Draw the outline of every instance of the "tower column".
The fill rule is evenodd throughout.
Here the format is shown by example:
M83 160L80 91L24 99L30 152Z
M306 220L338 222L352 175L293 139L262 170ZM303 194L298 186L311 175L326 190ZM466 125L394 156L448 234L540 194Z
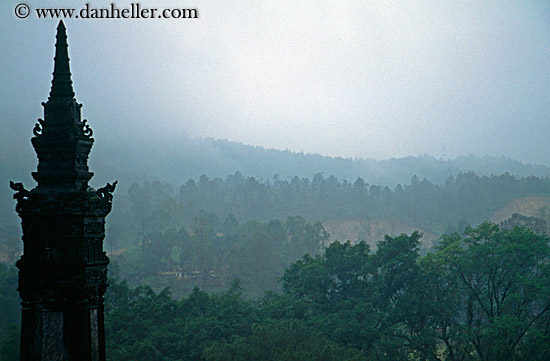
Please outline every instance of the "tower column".
M19 270L19 292L22 300L21 361L105 361L105 340L103 299L107 286L107 268L109 260L103 249L105 218L111 210L112 194L117 182L96 190L87 185L93 174L88 168L88 156L93 144L92 131L85 120L81 119L81 105L74 98L69 62L66 30L62 20L58 26L52 86L48 101L42 104L44 108L44 119L39 119L33 130L34 136L31 141L38 158L37 171L32 174L38 185L30 191L26 190L21 183L10 182L17 201L16 210L22 221L24 252L16 264Z

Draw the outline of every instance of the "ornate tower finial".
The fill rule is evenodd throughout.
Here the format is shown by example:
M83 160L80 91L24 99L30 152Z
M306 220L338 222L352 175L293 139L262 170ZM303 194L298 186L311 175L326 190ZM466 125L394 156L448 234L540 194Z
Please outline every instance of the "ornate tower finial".
M50 93L49 99L74 98L74 92L72 87L72 83L69 62L66 29L62 20L61 19L57 27L56 44L56 49L54 61L54 68L51 92Z
M35 137L31 140L37 154L39 161L37 172L33 172L33 178L38 182L39 189L56 188L62 187L77 189L86 189L93 173L89 171L87 162L89 153L93 144L92 131L86 121L81 119L81 105L75 100L72 85L69 61L66 28L61 20L57 28L56 52L54 60L54 68L51 92L47 102L42 104L44 108L44 119L39 119L34 129Z

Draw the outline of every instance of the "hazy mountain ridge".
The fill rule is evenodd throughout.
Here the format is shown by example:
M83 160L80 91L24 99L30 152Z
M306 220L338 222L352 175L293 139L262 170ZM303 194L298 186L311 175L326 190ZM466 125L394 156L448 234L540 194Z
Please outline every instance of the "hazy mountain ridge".
M311 178L318 173L323 173L326 177L331 175L353 182L357 177L361 177L369 184L394 187L398 184L407 184L415 174L420 180L425 178L436 184L442 184L450 176L455 176L460 173L473 172L481 176L499 175L506 172L517 177L535 176L540 177L550 177L550 166L527 164L520 161L503 157L484 156L480 157L469 155L447 160L439 159L429 155L412 156L382 160L367 158L351 158L333 157L286 150L267 149L259 146L253 146L226 140L217 140L210 138L183 139L163 144L142 144L138 147L131 144L121 144L114 147L97 147L93 151L91 167L98 176L106 177L103 169L108 167L110 177L127 177L141 181L159 180L177 185L183 184L190 178L198 179L203 173L211 178L223 178L238 171L247 176L253 176L260 179L270 179L277 173L282 180L294 176Z
M441 185L450 176L455 176L460 173L473 172L481 176L499 175L506 172L517 177L537 176L542 178L550 177L550 166L536 164L526 164L520 161L503 157L486 156L480 157L469 155L447 160L428 155L412 156L382 160L377 160L370 158L351 158L333 157L287 150L268 149L227 140L217 140L210 138L193 138L182 137L177 140L103 139L95 144L90 156L90 168L95 174L90 184L98 187L117 178L122 187L126 183L160 180L177 185L183 184L190 178L197 179L204 174L211 178L223 178L238 171L245 176L253 176L259 179L271 179L277 173L282 180L295 176L311 178L318 173L353 182L360 176L367 184L394 187L398 184L408 184L413 176ZM8 180L21 181L30 189L34 186L30 173L36 170L36 158L32 151L22 145L13 146L11 154L5 154L0 157L0 182L7 188Z

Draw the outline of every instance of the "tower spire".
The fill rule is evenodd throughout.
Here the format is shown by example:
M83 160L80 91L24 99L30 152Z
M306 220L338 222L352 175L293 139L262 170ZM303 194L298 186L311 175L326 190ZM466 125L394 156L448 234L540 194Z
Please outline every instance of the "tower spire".
M54 60L54 68L51 92L50 93L49 99L74 98L74 93L73 89L69 64L68 49L66 29L62 20L60 20L57 28L56 43L55 48L56 48Z
M86 189L89 181L93 175L89 170L87 162L90 151L93 144L92 131L86 121L81 119L81 105L75 100L72 85L69 61L66 28L61 20L57 29L52 87L48 101L42 104L44 108L44 119L39 119L33 131L35 136L31 140L39 159L37 171L32 173L33 177L38 183L38 189L65 187L75 189Z

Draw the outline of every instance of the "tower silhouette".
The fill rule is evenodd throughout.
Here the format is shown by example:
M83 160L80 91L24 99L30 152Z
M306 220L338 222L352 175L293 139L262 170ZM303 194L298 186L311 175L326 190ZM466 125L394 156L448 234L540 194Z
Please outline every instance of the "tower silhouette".
M81 120L81 105L75 100L70 71L66 30L61 20L57 30L52 86L48 101L42 104L44 108L44 119L39 119L33 130L34 136L31 141L38 158L38 171L31 173L38 185L28 192L21 183L9 183L16 192L14 197L17 201L16 210L22 221L24 251L17 263L19 271L19 292L22 300L21 361L51 361L55 360L94 361L105 360L105 342L103 297L107 287L107 266L110 261L103 250L105 218L111 210L112 196L116 183L94 190L87 185L93 174L88 168L88 156L93 144L92 131L86 120Z

